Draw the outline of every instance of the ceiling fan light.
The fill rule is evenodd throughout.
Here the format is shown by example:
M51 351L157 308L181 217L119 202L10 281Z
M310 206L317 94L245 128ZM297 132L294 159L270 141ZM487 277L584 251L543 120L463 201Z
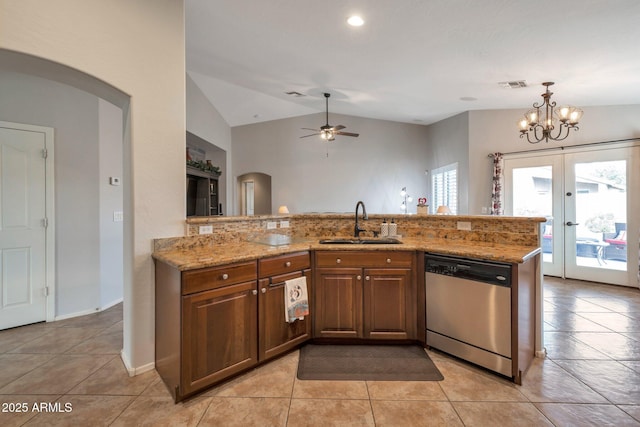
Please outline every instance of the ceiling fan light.
M364 24L364 20L359 16L357 15L353 15L347 19L347 23L352 26L357 27L361 26Z

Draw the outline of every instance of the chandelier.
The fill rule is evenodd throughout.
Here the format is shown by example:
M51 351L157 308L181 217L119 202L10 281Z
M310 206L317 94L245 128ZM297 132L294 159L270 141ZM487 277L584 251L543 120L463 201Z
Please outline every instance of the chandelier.
M546 87L546 91L542 94L543 100L543 104L533 103L534 108L527 111L523 118L518 121L518 125L520 130L520 138L526 136L529 143L534 144L543 141L548 142L549 140L560 141L567 138L571 129L578 131L578 123L582 116L583 111L577 107L569 106L556 107L556 102L549 101L554 92L549 92L549 87L555 82L545 82L541 84Z

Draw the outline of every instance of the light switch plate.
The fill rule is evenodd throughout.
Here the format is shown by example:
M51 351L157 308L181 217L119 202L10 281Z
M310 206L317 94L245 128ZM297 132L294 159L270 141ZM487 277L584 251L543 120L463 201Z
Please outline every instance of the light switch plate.
M280 221L280 228L289 228L289 221L287 220L284 220Z
M471 229L471 223L467 221L458 221L457 224L457 229L460 230L470 231Z
M277 227L277 222L273 221L269 221L268 223L267 221L267 229L271 230L272 229L276 229Z
M123 220L123 212L121 211L114 211L113 214L113 221L116 222L122 222Z
M199 234L212 234L213 232L213 226L211 225L201 225L198 230Z

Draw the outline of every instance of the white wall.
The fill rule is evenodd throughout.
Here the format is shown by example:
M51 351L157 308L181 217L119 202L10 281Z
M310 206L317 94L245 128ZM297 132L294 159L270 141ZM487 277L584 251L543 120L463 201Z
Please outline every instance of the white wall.
M109 177L117 177L122 182L123 129L122 116L122 110L112 104L100 99L98 104L99 110L99 162L98 179L99 201L99 225L100 277L99 281L100 297L100 309L107 308L121 301L123 297L123 222L114 222L114 212L123 212L123 194L122 185L111 185Z
M311 132L300 128L317 128L325 123L325 113L315 114L236 127L232 128L234 177L251 172L265 173L272 176L272 206L275 211L281 205L287 205L291 213L312 212L352 212L358 200L365 201L368 213L386 213L399 216L401 200L399 192L405 186L414 199L426 195L427 183L425 172L427 168L427 127L423 126L334 114L329 115L331 125L341 124L347 127L345 131L360 133L358 138L339 136L334 141L327 144L318 137L299 138ZM416 213L416 200L410 207L409 212Z
M453 163L458 163L458 214L468 214L469 164L469 152L468 148L469 134L469 113L465 112L428 126L428 165L429 173L434 169L449 165ZM433 212L432 208L437 209L431 202L432 197L429 197L430 212Z
M227 215L232 213L233 192L232 185L234 185L232 172L230 167L232 154L231 131L230 127L188 74L186 80L186 94L187 130L220 150L216 151L208 149L209 154L213 164L221 167L222 174L219 179L220 191L220 199L223 204L223 213Z
M151 368L154 360L154 274L152 257L152 239L184 234L185 192L185 65L184 0L61 0L53 2L34 0L11 1L1 0L0 5L0 63L16 56L14 52L26 54L52 62L56 80L65 79L75 85L82 85L107 100L123 99L122 94L129 95L130 104L117 106L130 107L124 132L125 140L123 184L125 213L125 255L124 340L123 359L133 374ZM49 68L46 61L26 61L41 67Z

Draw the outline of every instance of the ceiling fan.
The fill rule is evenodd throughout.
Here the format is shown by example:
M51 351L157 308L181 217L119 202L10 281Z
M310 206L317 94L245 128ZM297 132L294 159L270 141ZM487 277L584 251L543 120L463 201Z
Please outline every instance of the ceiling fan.
M333 126L329 125L328 120L328 100L331 94L327 93L324 93L326 104L326 124L320 127L320 129L303 128L301 129L314 131L315 133L307 135L302 136L299 138L311 137L309 136L319 135L323 139L327 141L331 141L335 140L335 136L338 135L354 137L358 137L360 134L348 132L344 132L341 130L347 128L342 125Z

